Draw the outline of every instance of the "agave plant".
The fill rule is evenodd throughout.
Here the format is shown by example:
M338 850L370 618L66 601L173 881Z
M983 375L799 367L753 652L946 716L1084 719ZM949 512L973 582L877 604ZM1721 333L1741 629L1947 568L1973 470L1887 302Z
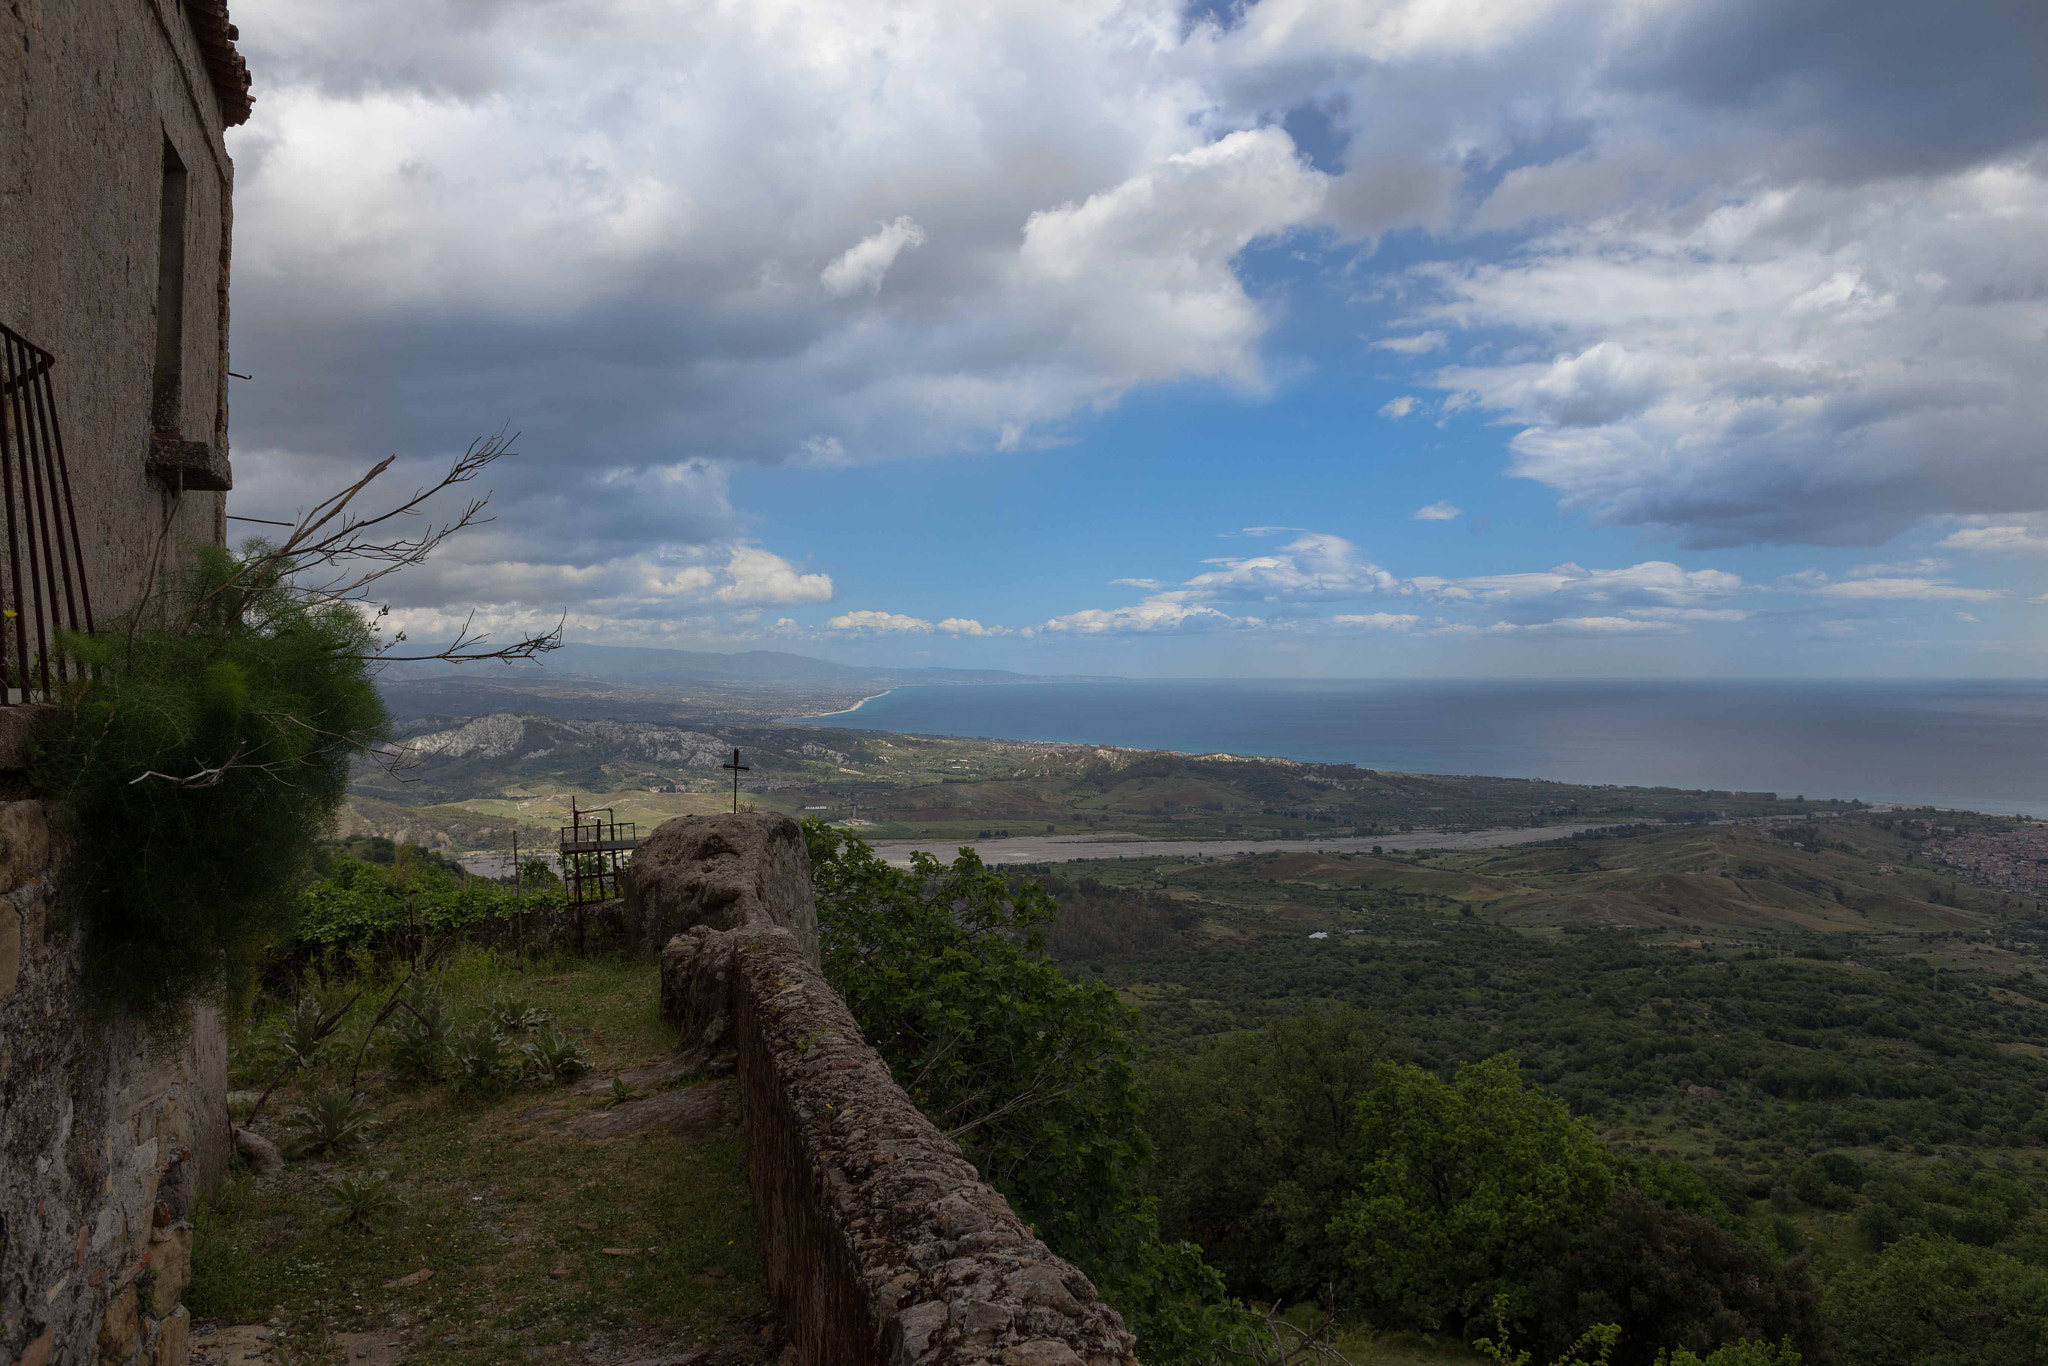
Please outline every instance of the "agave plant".
M530 1006L522 999L511 993L501 991L492 996L486 1012L489 1019L504 1033L520 1033L547 1025L551 1018L546 1012Z
M393 1072L401 1078L413 1081L437 1081L445 1071L450 1023L446 998L431 983L421 979L408 990L405 1009L400 1013L392 1055Z
M293 1156L318 1156L351 1148L363 1142L377 1125L373 1109L363 1097L346 1090L324 1089L316 1092L285 1123L293 1133L288 1146Z
M542 1032L532 1041L524 1045L522 1050L527 1060L529 1075L540 1081L567 1081L590 1070L591 1064L587 1055L578 1043L557 1029L550 1027Z
M479 1095L495 1094L516 1077L518 1053L493 1018L485 1018L454 1035L447 1047L455 1086L460 1090Z
M331 1227L350 1228L365 1232L371 1231L375 1225L398 1210L401 1202L389 1186L388 1172L379 1170L372 1172L355 1172L342 1174L329 1180L328 1187L331 1203L323 1207L322 1213Z
M299 996L289 1013L271 1030L269 1045L286 1069L310 1070L316 1067L333 1045L335 1034L356 999L353 995L337 1007L311 992Z

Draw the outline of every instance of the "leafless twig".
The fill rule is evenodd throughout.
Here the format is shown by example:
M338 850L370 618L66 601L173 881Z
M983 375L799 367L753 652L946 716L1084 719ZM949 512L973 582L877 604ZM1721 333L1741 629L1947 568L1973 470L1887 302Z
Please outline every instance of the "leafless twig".
M357 500L392 466L396 457L384 458L353 483L302 513L279 543L266 546L239 565L232 575L192 603L184 622L186 628L219 595L267 582L291 580L296 593L313 602L366 602L370 588L387 575L421 563L454 534L492 520L484 514L489 495L471 499L452 517L409 534L399 530L400 519L424 517L427 503L445 491L470 482L511 451L516 436L502 431L471 443L442 476L382 511L362 512ZM374 662L526 660L560 646L565 619L548 631L526 635L507 645L489 646L489 634L474 630L474 612L448 646L424 653L397 655L380 650L368 658ZM401 631L392 645L405 639Z
M1240 1342L1222 1344L1222 1349L1229 1355L1264 1366L1295 1366L1299 1363L1328 1363L1332 1366L1352 1366L1351 1361L1334 1345L1335 1319L1327 1316L1312 1330L1304 1329L1281 1317L1270 1307L1258 1309L1260 1321L1253 1336Z

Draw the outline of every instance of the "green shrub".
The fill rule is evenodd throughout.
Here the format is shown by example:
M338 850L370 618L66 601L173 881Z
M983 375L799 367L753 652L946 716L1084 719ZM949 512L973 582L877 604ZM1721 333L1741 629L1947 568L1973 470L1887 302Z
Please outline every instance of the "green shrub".
M330 1203L323 1207L322 1214L330 1226L368 1232L400 1208L400 1201L389 1185L387 1171L347 1173L331 1178L328 1183Z
M529 1006L524 1000L509 992L501 991L493 994L487 1008L487 1014L500 1030L508 1034L526 1032L548 1024L551 1018L546 1012Z
M298 886L344 795L350 758L387 732L387 719L368 672L376 639L354 606L297 592L277 571L261 571L260 546L240 556L201 546L193 570L175 591L151 600L136 619L101 635L62 635L64 652L92 672L64 693L40 735L30 775L69 828L91 834L70 843L70 899L84 916L88 993L98 1002L132 1009L158 1024L172 1024L186 998L242 990L252 982L267 948L290 933Z
M353 1001L331 1006L316 993L308 992L298 997L293 1006L272 1028L265 1041L266 1049L277 1061L282 1070L314 1070L329 1055L335 1044L334 1035Z
M391 1055L392 1072L401 1080L415 1082L437 1081L444 1075L447 1065L447 1045L451 1027L446 997L426 979L418 978L407 990L404 1007L398 1012Z
M293 1132L286 1149L292 1156L322 1156L358 1146L377 1126L373 1109L362 1096L346 1090L323 1089L314 1093L301 1108L286 1120L286 1127Z
M570 1080L589 1071L591 1066L588 1056L578 1043L557 1029L549 1028L521 1048L528 1062L528 1072L534 1079L547 1082Z
M1774 1344L1760 1340L1745 1340L1721 1346L1703 1357L1684 1349L1658 1355L1655 1366L1803 1366L1804 1357L1787 1343Z
M554 912L566 907L566 894L559 884L528 888L523 898L510 886L478 878L464 879L451 870L419 858L404 859L387 866L348 857L333 858L326 877L310 882L298 893L295 944L306 957L329 960L363 954L385 956L410 952L429 939L474 931L527 912Z
M453 1084L459 1091L482 1097L499 1095L518 1075L518 1052L492 1019L485 1018L454 1034L447 1046Z
M1829 1288L1827 1307L1836 1334L1839 1360L1861 1366L1998 1366L2048 1360L2048 1272L1994 1252L1946 1238L1915 1235L1899 1239L1868 1265L1843 1272Z

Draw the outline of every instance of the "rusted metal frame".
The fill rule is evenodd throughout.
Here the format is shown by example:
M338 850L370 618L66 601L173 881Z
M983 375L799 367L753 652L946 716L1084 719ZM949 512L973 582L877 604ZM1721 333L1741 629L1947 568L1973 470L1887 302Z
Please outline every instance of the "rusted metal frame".
M29 378L21 361L26 343L10 330L0 329L0 346L4 346L5 385L13 436L0 460L0 492L4 492L4 510L7 521L6 534L10 573L10 587L19 604L13 619L18 669L16 676L25 703L28 699L28 651L24 610L27 605L23 592L13 475L18 453L27 439L21 393ZM13 705L12 688L0 686L0 704ZM5 651L0 649L0 671L5 671ZM0 429L10 425L0 421Z
M54 692L51 675L52 658L57 654L56 632L58 628L56 594L57 577L49 515L53 480L48 469L47 439L40 441L31 440L24 484L31 489L42 560L42 579L35 606L36 616L39 672L45 697ZM39 432L43 432L42 411L51 398L46 375L42 383L30 387L30 406L36 418ZM32 533L30 557L33 564L38 538ZM65 676L59 662L58 678Z
M0 324L0 418L0 509L5 516L13 618L14 676L25 702L36 694L32 671L46 697L53 691L51 669L62 680L73 672L56 647L59 630L94 630L88 581L51 375L56 357ZM8 665L4 623L0 623L0 669ZM37 650L31 655L28 635L32 616ZM11 705L14 699L0 694L0 705Z
M44 458L43 467L49 487L51 514L56 523L57 533L54 539L57 563L63 582L66 630L79 630L79 598L84 595L84 565L81 540L77 531L75 511L71 506L69 481L53 387L46 382L40 389L42 399L40 406ZM67 666L60 653L58 659L59 677L66 676ZM64 538L66 511L70 513L69 541ZM56 619L56 604L53 596L50 611L53 623ZM56 500L60 492L60 480L64 507L59 509ZM77 572L76 593L73 581L74 560Z

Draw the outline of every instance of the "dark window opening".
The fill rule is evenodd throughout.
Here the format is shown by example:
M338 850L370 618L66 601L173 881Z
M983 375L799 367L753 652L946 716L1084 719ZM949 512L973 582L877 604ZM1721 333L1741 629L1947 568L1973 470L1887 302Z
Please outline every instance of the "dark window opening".
M186 219L188 173L168 138L164 143L160 209L159 260L157 296L157 329L152 404L152 424L159 432L178 433L181 419Z

